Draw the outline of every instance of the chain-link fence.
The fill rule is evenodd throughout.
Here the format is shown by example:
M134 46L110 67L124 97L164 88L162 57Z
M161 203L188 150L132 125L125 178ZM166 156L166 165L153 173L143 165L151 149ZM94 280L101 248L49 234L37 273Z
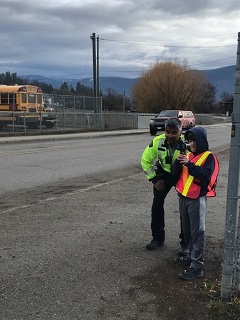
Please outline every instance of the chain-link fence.
M62 112L52 111L45 113L32 113L30 118L27 113L9 112L0 116L0 124L1 132L31 132L62 131L85 131L108 130L134 129L138 128L138 116L134 113L117 113L113 112L95 113L82 113L81 111L71 110Z
M94 97L71 95L54 95L44 94L45 107L53 114L55 111L56 121L56 129L63 128L63 129L76 128L83 130L103 130L126 129L132 129L137 128L137 116L133 114L129 113L102 112L102 97Z
M56 131L65 130L82 131L107 130L130 129L138 128L138 118L136 114L130 113L102 112L102 101L101 97L93 97L69 95L58 95L44 94L44 110L42 110L38 113L16 112L0 112L0 124L1 132L16 132L20 131L25 133L34 130L34 132L45 131Z
M80 111L80 110L84 113L94 112L95 113L101 113L102 111L102 98L100 97L79 96L77 95L62 95L44 94L44 101L45 107L53 108L58 112L63 112L67 110L76 110Z
M138 120L136 114L126 113L105 113L107 112L101 113L84 113L73 111L67 111L63 112L56 112L56 129L61 129L59 128L67 129L71 128L80 129L85 131L90 130L106 130L127 129L134 129L138 127Z

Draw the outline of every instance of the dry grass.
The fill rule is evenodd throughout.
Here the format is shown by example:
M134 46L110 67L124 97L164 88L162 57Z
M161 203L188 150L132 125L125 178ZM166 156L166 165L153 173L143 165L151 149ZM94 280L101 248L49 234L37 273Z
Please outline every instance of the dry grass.
M203 291L208 297L207 301L208 299L207 307L209 312L208 313L208 320L239 320L240 318L240 294L238 293L232 294L228 300L222 300L221 297L221 283L218 279L213 282L205 282L204 284Z

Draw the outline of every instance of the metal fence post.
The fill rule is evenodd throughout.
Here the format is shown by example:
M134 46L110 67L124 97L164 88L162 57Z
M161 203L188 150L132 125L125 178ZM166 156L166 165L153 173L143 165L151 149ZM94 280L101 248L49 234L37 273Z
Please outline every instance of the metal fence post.
M86 106L85 96L83 96L83 114L85 112Z
M13 98L12 111L13 109L12 118L12 133L14 133L15 119L14 118L15 104L15 95L13 91Z
M62 101L63 113L62 117L63 121L63 127L65 131L65 96L62 96Z
M15 122L14 115L14 111L12 114L12 133L14 133L14 128Z
M226 207L225 232L224 243L224 253L222 267L221 298L225 299L229 299L231 293L233 288L233 273L235 272L234 265L234 256L235 242L237 215L238 198L239 180L239 172L240 150L240 31L238 35L237 63L236 64L236 74L234 98L233 112L232 119L232 128L231 135L230 152L228 176L227 198Z
M42 130L42 109L41 107L39 111L40 121L40 130Z
M24 131L26 134L26 111L24 109Z

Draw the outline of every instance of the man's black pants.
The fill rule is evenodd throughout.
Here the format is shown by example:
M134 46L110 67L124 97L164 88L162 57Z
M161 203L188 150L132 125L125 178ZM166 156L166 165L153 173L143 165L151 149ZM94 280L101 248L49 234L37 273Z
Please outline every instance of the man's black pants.
M153 195L154 195L152 207L151 224L152 235L153 239L158 241L160 242L164 242L165 238L165 221L164 217L165 215L164 206L164 202L167 195L171 189L172 186L166 186L166 188L162 191L160 191L153 187ZM180 240L181 238L180 245L184 248L184 244L182 230L182 226L181 228L181 232L179 236ZM179 218L180 220L180 216L179 214Z

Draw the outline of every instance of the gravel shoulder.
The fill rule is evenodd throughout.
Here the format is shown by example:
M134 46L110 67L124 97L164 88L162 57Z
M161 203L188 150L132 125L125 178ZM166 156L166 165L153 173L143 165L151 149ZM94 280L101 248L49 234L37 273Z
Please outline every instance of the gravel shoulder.
M218 180L217 197L209 200L206 227L206 249L204 278L186 282L178 278L178 274L182 269L172 263L179 246L179 217L176 191L172 189L166 201L166 245L153 252L146 251L145 246L150 239L150 209L152 201L152 188L139 168L131 167L125 169L82 178L47 186L41 189L26 190L0 196L1 242L0 272L1 276L1 298L0 319L5 320L30 320L34 319L49 320L57 319L62 320L113 320L117 319L136 320L186 320L190 319L199 320L212 319L209 304L211 297L203 290L206 284L210 284L221 278L221 264L223 256L223 245L229 150L218 153L220 164L220 175Z

